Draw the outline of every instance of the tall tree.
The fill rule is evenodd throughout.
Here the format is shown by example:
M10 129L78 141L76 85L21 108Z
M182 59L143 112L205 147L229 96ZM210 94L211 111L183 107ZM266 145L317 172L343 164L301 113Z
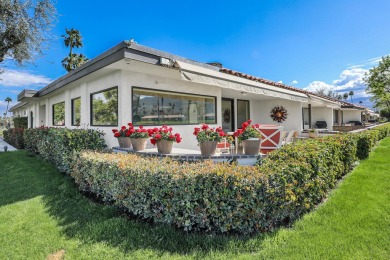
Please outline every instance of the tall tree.
M349 94L348 93L344 93L343 96L344 100L346 101L348 98Z
M51 0L0 0L0 64L7 59L14 60L18 65L22 65L25 61L30 61L37 55L42 54L42 51L46 48L50 38L50 31L56 20L56 10Z
M352 97L354 94L353 90L352 92L351 90L348 95L349 95L351 99L351 103L353 103L353 101Z
M69 47L69 55L62 60L62 65L68 72L80 66L85 63L89 60L85 55L81 54L73 53L73 49L75 48L79 48L83 46L82 39L82 35L81 37L80 31L72 28L73 29L66 29L66 35L62 35L66 47Z
M390 109L390 56L383 56L377 67L371 68L367 74L366 72L366 76L364 79L367 85L366 92L372 95L371 100L375 103L375 107L386 107Z
M10 102L12 102L12 99L9 97L8 96L5 100L6 103L7 101L7 106L5 114L5 117L7 117L9 105Z

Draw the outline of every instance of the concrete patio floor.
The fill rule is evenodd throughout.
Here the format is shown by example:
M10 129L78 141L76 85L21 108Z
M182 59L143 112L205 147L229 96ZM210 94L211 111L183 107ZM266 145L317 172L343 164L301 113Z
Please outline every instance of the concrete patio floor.
M9 151L16 151L17 149L4 141L3 138L0 137L0 152L4 152L4 148L6 145L8 149L6 150Z

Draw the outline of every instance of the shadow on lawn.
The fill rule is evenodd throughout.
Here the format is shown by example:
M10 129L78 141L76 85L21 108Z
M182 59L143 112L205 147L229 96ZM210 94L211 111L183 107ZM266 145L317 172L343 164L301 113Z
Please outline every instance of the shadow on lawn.
M14 177L18 179L30 172L28 180L24 182L24 187L19 200L34 197L38 195L43 195L43 200L50 215L56 218L66 236L79 239L87 243L102 242L118 248L124 252L130 252L134 250L145 249L153 250L157 254L170 253L204 255L212 251L235 253L259 251L263 239L273 234L259 235L255 237L208 235L192 233L184 233L173 228L161 225L151 225L142 221L130 220L120 215L115 207L98 204L87 198L80 193L70 177L62 175L51 166L37 158L27 158L24 152L18 152L18 155L23 155L25 162L17 165L21 171L17 174L7 176L10 185L8 189L18 189L18 180L14 181ZM11 195L7 195L7 203L16 202ZM31 172L31 165L36 165L35 170Z

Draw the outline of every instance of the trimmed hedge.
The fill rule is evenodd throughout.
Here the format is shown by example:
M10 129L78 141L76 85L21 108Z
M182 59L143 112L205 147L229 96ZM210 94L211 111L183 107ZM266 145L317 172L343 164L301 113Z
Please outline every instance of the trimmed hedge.
M358 155L359 144L370 151L377 140L389 135L390 124L367 133L357 134L342 134L288 145L269 154L262 162L260 166L241 166L225 164L215 164L211 162L181 163L167 159L145 158L136 155L112 154L85 151L76 156L71 174L82 191L94 193L105 201L109 201L142 218L175 226L186 231L190 230L221 233L232 232L246 234L271 230L282 225L287 225L312 209L322 201L340 178L351 170ZM367 136L370 142L362 142Z
M3 133L4 141L16 148L19 149L24 149L24 140L23 142L24 129L22 128L10 128L12 129L4 130Z
M28 128L28 117L14 117L13 120L15 129L16 128L24 128L24 129Z
M52 128L40 127L42 128L26 129L24 135L24 139L27 149L32 152L39 154L42 158L52 163L62 172L69 174L71 170L71 165L74 154L84 149L93 150L102 150L106 148L105 142L103 138L104 133L100 131L91 129L78 129L56 128Z

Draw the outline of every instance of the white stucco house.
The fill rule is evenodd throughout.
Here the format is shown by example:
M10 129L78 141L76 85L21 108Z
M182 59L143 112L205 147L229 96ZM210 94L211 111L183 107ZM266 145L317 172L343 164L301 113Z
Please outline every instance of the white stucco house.
M213 126L222 126L225 131L235 131L246 119L252 119L255 123L266 124L275 124L270 117L270 110L276 106L284 106L288 112L288 119L282 123L285 130L301 130L313 127L316 121L326 121L330 131L334 123L341 123L339 115L341 110L345 120L358 120L359 109L344 107L342 102L310 92L224 68L218 63L202 63L130 42L125 41L110 49L78 68L61 77L38 91L24 90L18 96L19 103L9 110L16 116L28 116L29 127L37 127L43 125L73 128L80 127L97 128L106 132L105 138L109 147L117 146L117 141L113 136L111 130L131 122L135 125L152 126L170 125L183 136L183 142L174 146L181 148L197 149L196 139L192 134L194 127L205 122Z

